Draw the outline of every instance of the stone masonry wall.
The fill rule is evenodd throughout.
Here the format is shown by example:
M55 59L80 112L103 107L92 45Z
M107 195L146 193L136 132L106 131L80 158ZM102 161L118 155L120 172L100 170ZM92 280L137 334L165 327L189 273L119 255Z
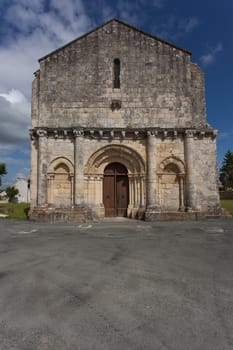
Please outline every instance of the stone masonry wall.
M212 207L219 203L219 194L217 184L217 171L216 148L216 140L210 137L206 137L201 140L197 138L194 141L194 149L193 153L195 165L192 170L195 172L195 185L196 197L197 209L204 211L208 211Z
M190 62L190 56L188 52L165 43L117 21L111 21L109 23L48 56L40 61L40 72L33 84L33 107L32 120L33 126L64 127L74 126L119 127L194 127L205 123L205 103L203 75L199 67ZM113 62L115 58L119 58L121 63L121 72L120 77L121 85L120 89L113 89ZM111 103L116 100L121 102L121 108L116 111L111 110ZM40 104L36 103L39 98Z

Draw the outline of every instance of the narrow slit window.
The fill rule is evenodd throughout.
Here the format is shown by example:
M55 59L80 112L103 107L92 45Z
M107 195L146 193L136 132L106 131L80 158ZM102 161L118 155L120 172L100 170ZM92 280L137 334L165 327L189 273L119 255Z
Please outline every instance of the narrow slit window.
M114 78L113 87L117 89L121 88L120 87L120 61L117 57L115 60L114 58Z

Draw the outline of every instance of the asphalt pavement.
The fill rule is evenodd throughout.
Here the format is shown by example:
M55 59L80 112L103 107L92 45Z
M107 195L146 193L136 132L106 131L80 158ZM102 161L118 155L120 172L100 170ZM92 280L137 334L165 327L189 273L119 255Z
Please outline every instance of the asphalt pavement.
M185 222L147 222L123 219L110 220L100 223L70 224L37 224L26 221L18 221L7 219L0 219L0 350L7 350L169 350L233 350L233 220L217 220Z

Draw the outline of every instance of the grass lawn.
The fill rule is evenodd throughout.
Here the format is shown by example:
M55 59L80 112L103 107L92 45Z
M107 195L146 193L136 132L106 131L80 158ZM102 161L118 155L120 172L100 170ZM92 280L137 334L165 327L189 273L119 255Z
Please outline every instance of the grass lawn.
M0 213L6 214L10 217L8 218L24 219L28 219L28 217L27 215L29 210L30 204L28 203L6 203L4 204L0 204ZM233 200L221 200L221 203L222 207L228 210L233 217Z
M233 217L233 200L228 200L228 199L226 200L221 200L221 203L222 207L228 210Z
M28 218L27 215L30 205L29 203L3 203L5 204L0 204L0 213L7 214L9 218L26 219Z

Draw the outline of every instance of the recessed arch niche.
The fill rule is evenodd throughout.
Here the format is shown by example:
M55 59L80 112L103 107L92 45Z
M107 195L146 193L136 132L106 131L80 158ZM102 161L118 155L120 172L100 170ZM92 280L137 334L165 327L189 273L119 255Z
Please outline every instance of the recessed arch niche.
M74 167L71 161L66 158L62 157L58 157L52 161L49 165L48 174L47 173L48 183L48 202L50 206L57 208L70 208L73 203L73 185L74 171Z

